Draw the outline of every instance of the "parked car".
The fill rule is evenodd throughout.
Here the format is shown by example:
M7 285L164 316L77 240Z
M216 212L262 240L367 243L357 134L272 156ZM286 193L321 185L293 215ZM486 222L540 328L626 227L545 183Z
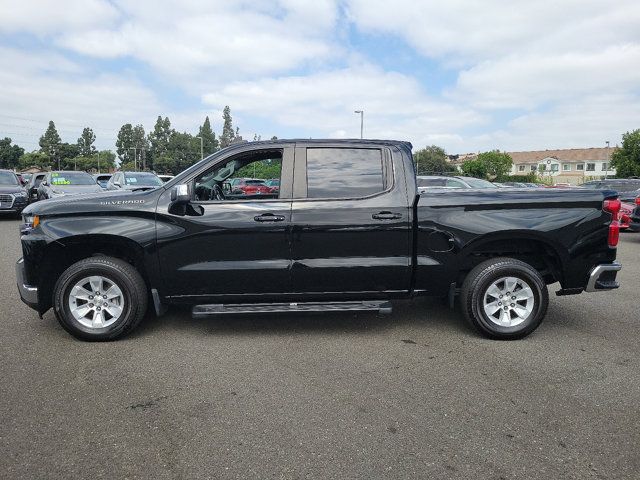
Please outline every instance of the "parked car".
M224 186L225 192L229 197L240 196L244 197L249 196L258 196L273 195L274 193L271 188L267 185L263 179L245 178L234 178L226 182Z
M96 174L95 173L94 178L98 184L99 185L104 189L106 189L109 181L112 176L111 174Z
M633 211L636 207L635 203L627 202L621 202L620 219L620 230L629 230L632 214L633 216Z
M89 174L85 172L75 171L55 171L47 173L37 189L37 196L38 200L42 200L69 196L86 193L94 193L101 192L102 188L97 184L95 179Z
M66 202L57 199L30 205L24 210L21 241L24 257L16 264L17 282L22 300L41 314L52 308L60 324L74 336L88 340L111 340L129 333L144 318L148 298L158 315L170 304L190 304L195 318L230 313L244 313L370 310L390 313L390 300L427 295L448 297L451 305L459 294L462 313L475 328L491 338L516 339L532 333L545 318L548 302L547 285L559 282L558 296L617 289L616 275L622 266L616 260L620 203L615 192L583 189L555 190L476 188L434 189L418 194L410 143L397 141L337 140L279 140L234 144L191 166L167 185L147 191L106 192ZM262 160L280 161L283 183L277 198L242 198L200 199L195 195L201 185L215 183L217 190L236 172ZM556 205L565 205L560 216Z
M175 177L172 175L168 175L162 174L157 176L162 180L163 183L165 183L173 179Z
M506 187L521 188L530 188L526 183L518 182L502 182L502 184L508 186Z
M164 182L153 172L143 172L121 171L113 174L107 185L107 190L143 190L156 188L163 185Z
M33 174L26 187L28 195L29 202L36 201L38 200L37 191L42 181L46 177L47 172L42 172Z
M456 176L432 176L416 176L419 192L426 188L452 188L475 189L494 189L499 187L493 183L485 180L472 177Z
M28 203L28 195L25 187L14 172L10 170L0 170L0 214L10 214L19 215Z
M634 199L634 208L632 212L629 216L629 220L628 231L636 232L640 232L640 195Z
M269 179L265 181L265 185L266 185L271 188L271 193L277 193L279 192L280 184L280 179Z
M22 173L19 175L21 175L25 183L23 184L27 185L28 184L30 180L33 175L32 173Z
M581 186L588 189L605 190L613 190L618 192L621 201L629 202L633 203L638 195L640 195L640 179L609 179L605 180L599 180L586 182Z

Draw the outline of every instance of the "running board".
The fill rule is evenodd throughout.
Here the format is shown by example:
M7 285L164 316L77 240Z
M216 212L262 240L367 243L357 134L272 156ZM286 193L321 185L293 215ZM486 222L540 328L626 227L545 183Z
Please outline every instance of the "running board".
M357 311L376 311L381 314L390 314L392 310L392 306L390 302L386 301L346 301L344 302L313 302L279 303L225 304L219 304L197 305L192 308L192 318L198 318L226 314L270 313L305 312L334 312Z

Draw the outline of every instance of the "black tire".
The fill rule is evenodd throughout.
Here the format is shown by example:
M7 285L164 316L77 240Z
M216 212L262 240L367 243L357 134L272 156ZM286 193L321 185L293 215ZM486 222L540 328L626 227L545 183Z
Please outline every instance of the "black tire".
M541 323L545 317L548 305L548 290L543 278L532 266L522 261L510 258L494 258L481 263L474 268L466 277L461 290L461 304L464 315L468 322L485 336L495 339L510 340L522 338L533 332ZM485 302L494 297L488 290L495 283L506 277L519 279L521 281L515 288L521 288L524 284L531 289L533 301L531 311L523 321L512 307L519 309L526 309L520 305L528 306L527 300L511 300L516 295L506 298L510 304L500 307L496 313L497 317L490 317L485 310ZM513 326L500 325L503 313L500 309L510 310L504 312L505 318L513 318L514 322L523 322ZM505 301L495 296L495 306ZM489 309L499 307L487 305ZM497 284L505 286L505 282Z
M131 332L142 320L147 310L148 296L146 284L138 271L130 264L119 259L103 256L96 256L81 260L67 268L62 274L56 283L53 293L53 303L55 316L63 328L76 338L88 341L108 341L117 339ZM89 327L84 325L77 320L71 312L69 299L72 289L76 283L87 277L99 275L118 287L122 294L122 312L114 323L103 328Z

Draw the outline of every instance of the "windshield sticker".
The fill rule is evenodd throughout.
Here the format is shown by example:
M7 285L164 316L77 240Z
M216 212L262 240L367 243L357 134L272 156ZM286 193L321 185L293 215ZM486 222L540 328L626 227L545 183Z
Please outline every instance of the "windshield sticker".
M51 181L52 185L69 185L71 184L70 180L65 179L64 177L60 177L56 174L53 174L53 177Z
M138 179L134 177L130 177L126 179L126 180L128 184L137 183Z

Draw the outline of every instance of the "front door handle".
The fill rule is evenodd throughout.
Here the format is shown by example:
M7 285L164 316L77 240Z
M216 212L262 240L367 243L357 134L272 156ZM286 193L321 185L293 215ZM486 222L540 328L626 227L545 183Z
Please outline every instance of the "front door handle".
M400 219L403 215L395 213L388 211L383 211L372 215L372 218L378 220L389 220Z
M284 221L285 217L281 215L276 215L269 213L268 213L253 217L255 222L277 222Z

